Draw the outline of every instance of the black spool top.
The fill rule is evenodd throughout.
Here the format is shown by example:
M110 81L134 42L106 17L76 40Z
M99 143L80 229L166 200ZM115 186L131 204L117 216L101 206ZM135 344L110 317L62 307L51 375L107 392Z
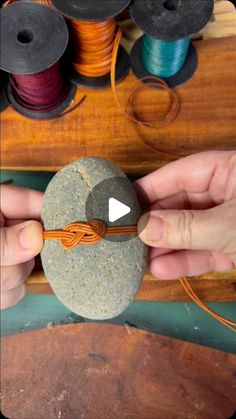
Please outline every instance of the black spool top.
M208 22L213 11L214 4L214 0L133 0L130 10L131 15L136 24L147 34L155 38L170 40L174 40L184 38L192 35L204 27Z
M18 2L0 10L1 35L0 46L1 50L0 63L0 67L4 70L10 73L23 74L34 74L40 72L49 68L60 59L64 52L68 43L69 36L67 26L62 16L55 10L43 5L29 2Z
M51 0L54 7L58 9L61 13L67 17L80 20L80 21L95 22L112 18L116 16L129 6L131 0Z

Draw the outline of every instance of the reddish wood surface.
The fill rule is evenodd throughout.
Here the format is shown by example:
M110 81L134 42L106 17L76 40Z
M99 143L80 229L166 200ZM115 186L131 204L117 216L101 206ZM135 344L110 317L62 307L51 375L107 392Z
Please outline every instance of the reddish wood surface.
M129 121L120 111L117 107L111 90L95 91L78 89L76 101L86 92L88 98L76 111L56 120L46 121L39 121L27 119L10 108L1 114L2 124L2 168L38 170L58 170L67 163L84 156L98 155L111 159L128 173L144 173L149 172L169 161L171 157L156 154L148 151L139 141L143 138L148 140L163 151L183 154L212 149L233 149L236 145L236 36L196 42L198 54L198 69L192 79L178 90L182 102L181 111L177 120L169 126L160 130L141 127ZM165 108L167 96L163 92L152 90L145 95L141 95L141 113L153 119L156 113ZM135 81L134 76L130 74L117 88L120 100L125 106L126 100Z
M54 418L69 419L184 419L188 418L205 419L217 419L228 418L234 413L236 396L236 356L215 350L161 336L129 327L91 323L61 326L2 338L2 411L6 417L13 419L39 418L56 419Z

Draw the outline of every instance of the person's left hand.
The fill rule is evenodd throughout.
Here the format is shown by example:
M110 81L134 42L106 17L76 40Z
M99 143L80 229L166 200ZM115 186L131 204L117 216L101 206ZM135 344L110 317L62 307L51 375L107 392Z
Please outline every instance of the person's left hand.
M34 257L41 251L43 244L42 226L39 221L40 215L43 199L43 193L36 191L8 185L1 185L1 208L0 212L1 234L1 309L6 309L18 303L26 295L26 287L24 281L30 274L34 266Z

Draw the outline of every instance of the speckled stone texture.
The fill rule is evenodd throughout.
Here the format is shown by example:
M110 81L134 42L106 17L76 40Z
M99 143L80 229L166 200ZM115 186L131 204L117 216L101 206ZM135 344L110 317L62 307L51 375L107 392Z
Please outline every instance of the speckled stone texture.
M95 245L79 245L72 249L66 251L59 240L47 240L41 254L45 274L55 293L65 306L74 312L89 319L107 319L115 317L123 311L133 299L140 286L146 266L146 259L147 249L137 236L132 236L128 241L112 241L104 239ZM87 221L86 212L86 202L90 192L98 184L106 179L114 178L114 189L119 197L119 183L116 178L126 178L125 174L111 162L100 158L86 158L72 163L64 167L61 171L57 173L48 186L45 195L42 213L42 219L45 230L63 229L69 223L79 221ZM127 181L126 187L121 187L120 200L124 203L125 193L132 210L125 218L125 224L136 224L141 214L141 210L131 184ZM94 213L99 219L99 203L94 202ZM122 219L113 225L122 224Z

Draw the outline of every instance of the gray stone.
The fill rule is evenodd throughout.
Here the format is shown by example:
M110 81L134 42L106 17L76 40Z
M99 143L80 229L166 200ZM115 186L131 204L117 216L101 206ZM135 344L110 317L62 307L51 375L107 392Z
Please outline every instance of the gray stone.
M129 236L129 240L123 241L113 241L105 239L94 245L79 245L72 249L66 251L59 240L46 240L41 255L45 274L55 293L62 302L66 306L72 311L84 317L91 319L108 319L119 315L129 304L133 299L140 286L146 267L146 247L137 236ZM112 178L110 195L116 192L116 199L120 198L121 202L128 202L132 209L131 213L125 216L125 225L131 225L136 224L141 214L141 210L132 186L122 171L109 161L101 158L86 158L72 163L64 167L61 171L57 173L48 186L45 195L42 213L42 219L45 230L58 230L73 222L80 221L88 221L86 211L86 201L92 189L102 181ZM94 218L99 219L99 212L104 212L99 202L94 202ZM126 179L123 187L116 178ZM122 225L122 218L112 225ZM104 220L108 226L109 220Z

